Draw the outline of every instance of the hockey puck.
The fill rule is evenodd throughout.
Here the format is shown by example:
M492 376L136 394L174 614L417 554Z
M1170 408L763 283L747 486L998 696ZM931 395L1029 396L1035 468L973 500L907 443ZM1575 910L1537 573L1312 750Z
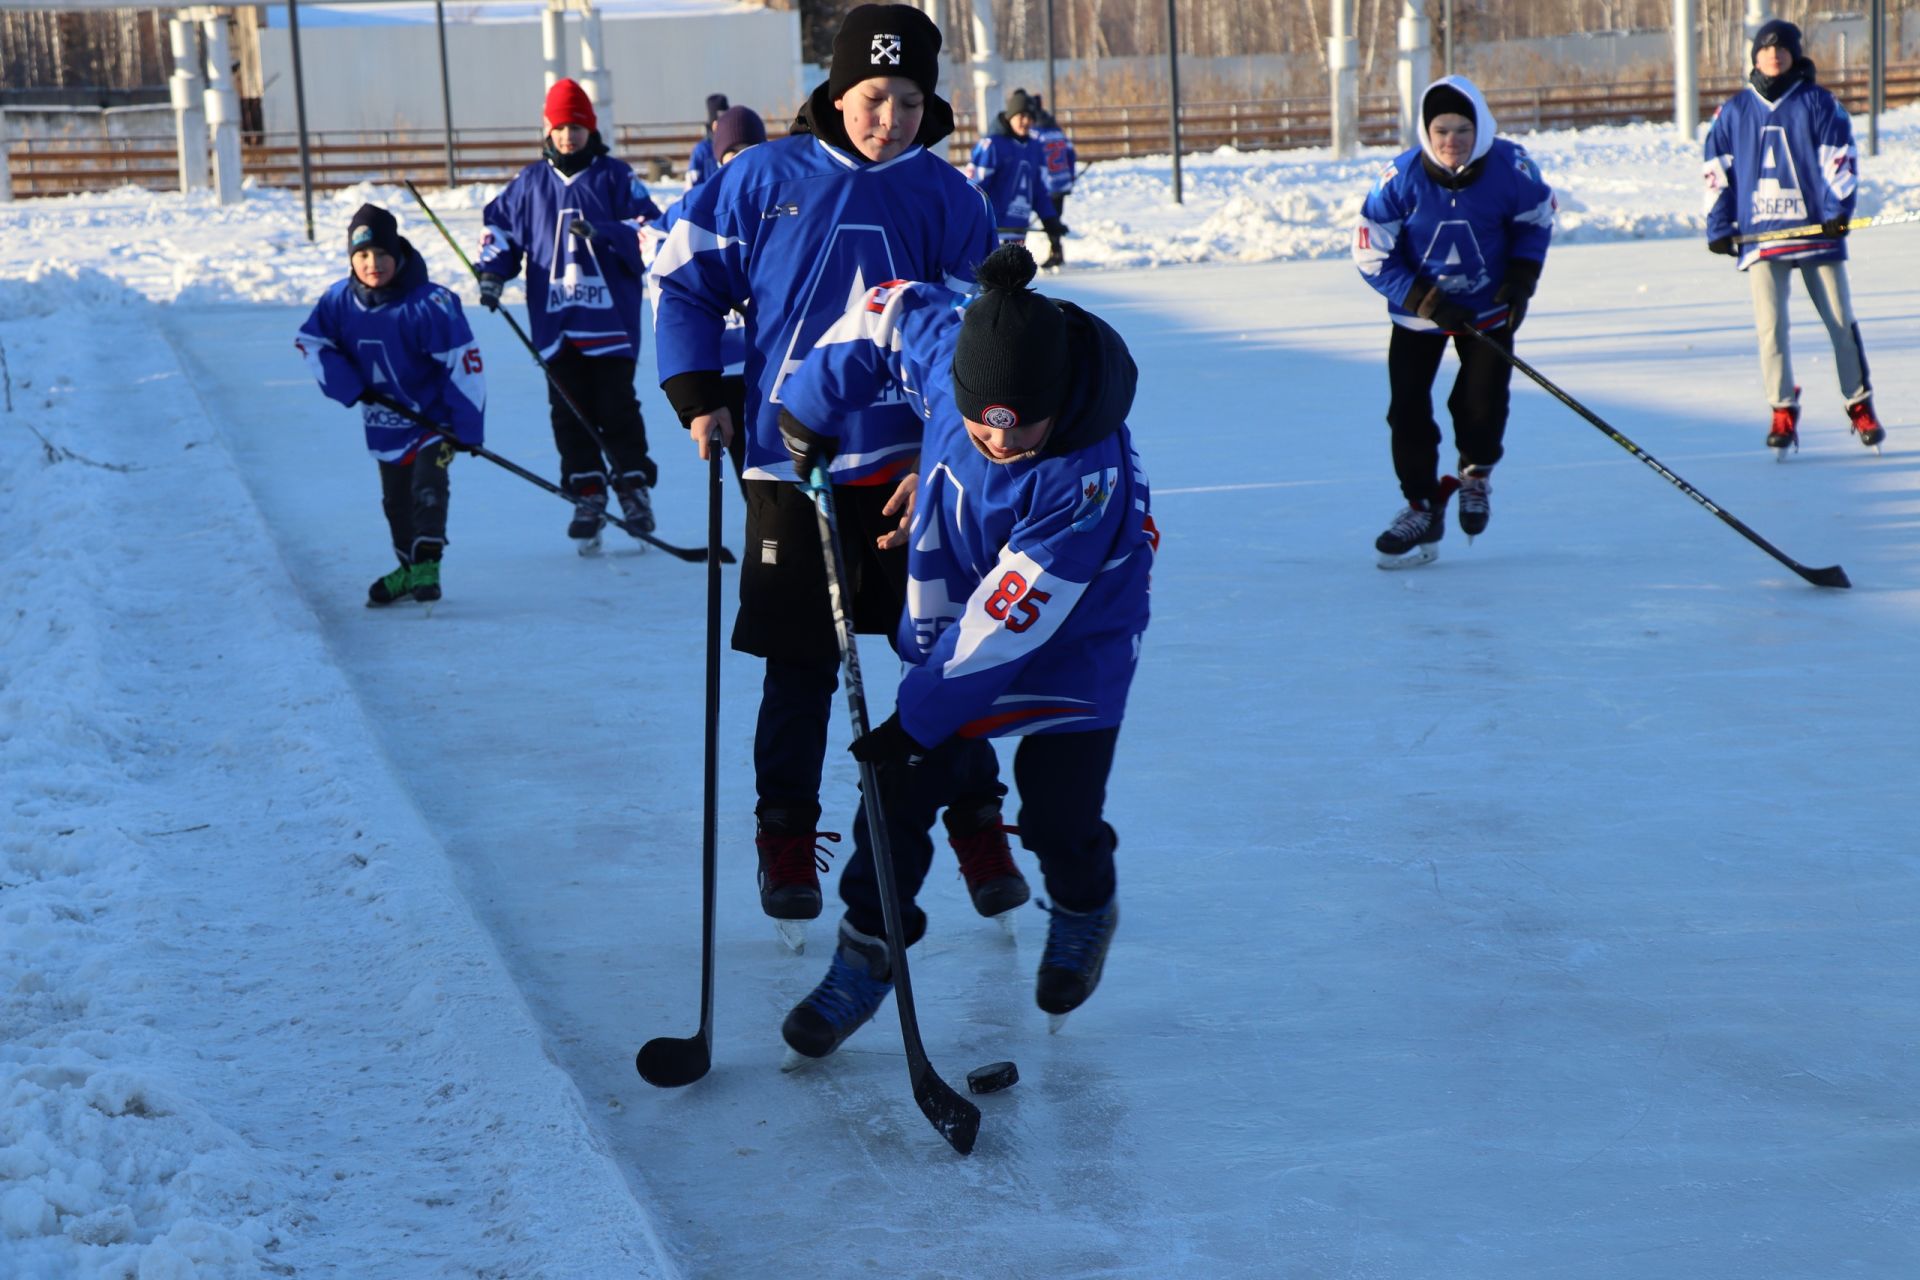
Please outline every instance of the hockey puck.
M1020 1079L1016 1064L1010 1061L1003 1061L972 1069L966 1077L970 1091L975 1094L983 1094L1001 1091L1015 1084Z

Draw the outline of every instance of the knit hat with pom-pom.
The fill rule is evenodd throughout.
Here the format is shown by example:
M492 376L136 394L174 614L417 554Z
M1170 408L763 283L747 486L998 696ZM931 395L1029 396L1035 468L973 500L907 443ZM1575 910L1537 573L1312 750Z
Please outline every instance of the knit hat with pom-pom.
M982 292L966 306L952 364L954 399L964 418L998 429L1012 429L1053 416L1064 403L1069 389L1067 319L1054 302L1028 288L1038 268L1024 245L1008 244L992 253L975 272Z

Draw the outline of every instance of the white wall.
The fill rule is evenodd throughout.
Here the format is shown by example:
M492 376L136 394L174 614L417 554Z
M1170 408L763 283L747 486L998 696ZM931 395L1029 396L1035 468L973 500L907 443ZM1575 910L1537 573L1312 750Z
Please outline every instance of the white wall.
M636 124L702 121L706 95L718 91L782 124L802 97L798 13L764 10L721 14L602 20L604 57L611 76L615 123ZM311 131L441 127L442 120L436 28L432 25L401 25L301 28L307 123ZM520 23L455 24L446 26L453 122L456 128L526 128L532 137L540 131L544 86L540 25L537 20ZM285 27L259 31L266 130L289 133L296 128L289 34ZM567 22L568 72L577 77L580 67L577 18Z

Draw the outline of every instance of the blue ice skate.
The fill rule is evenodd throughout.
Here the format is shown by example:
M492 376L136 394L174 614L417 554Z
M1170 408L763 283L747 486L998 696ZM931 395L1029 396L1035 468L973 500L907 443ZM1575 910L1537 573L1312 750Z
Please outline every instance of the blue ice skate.
M1036 1004L1050 1016L1049 1032L1058 1032L1067 1015L1084 1003L1096 989L1118 920L1117 895L1104 906L1088 912L1075 912L1056 906L1041 905L1050 915L1048 938L1039 969L1036 991Z
M892 989L890 955L886 941L860 933L844 920L840 923L839 940L826 975L813 991L790 1011L783 1023L782 1035L790 1050L781 1068L786 1071L830 1055L851 1035L872 1018Z

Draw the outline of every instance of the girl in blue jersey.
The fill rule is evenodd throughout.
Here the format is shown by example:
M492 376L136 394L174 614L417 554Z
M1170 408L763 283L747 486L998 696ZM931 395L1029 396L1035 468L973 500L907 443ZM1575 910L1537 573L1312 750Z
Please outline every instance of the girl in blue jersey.
M1033 132L1037 111L1025 89L1015 89L1007 96L1006 107L987 134L976 143L971 152L967 177L985 192L995 211L997 233L1002 242L1023 242L1036 216L1055 245L1066 230L1059 220L1047 182L1047 157Z
M482 445L485 389L481 357L456 295L429 281L422 258L399 232L392 214L368 203L353 215L348 234L351 274L328 289L299 330L295 343L326 395L346 406L360 406L368 449L378 461L385 514L400 568L376 580L369 589L368 605L381 606L408 599L430 602L441 598L440 569L445 546L450 466L456 445L374 399L390 400L443 427L463 446Z
M645 185L624 162L614 159L601 139L591 101L577 83L563 78L549 90L544 107L544 159L524 168L483 211L484 230L476 261L482 305L497 311L504 281L524 270L532 341L554 376L601 434L599 441L578 419L557 388L549 384L550 421L560 460L561 483L577 504L568 532L583 552L598 548L610 484L633 531L650 532L655 528L649 492L657 478L634 385L643 294L637 227L661 216Z
M855 7L836 36L828 80L811 93L788 137L752 147L685 196L655 263L659 364L663 388L705 459L710 435L746 432L747 533L732 646L766 659L754 751L759 882L763 912L780 921L814 919L822 907L816 851L819 827L821 777L839 661L813 504L799 489L778 429L785 382L849 303L879 282L907 278L970 284L975 266L994 248L993 223L985 200L947 160L930 149L952 132L952 108L935 94L942 37L929 18L909 5ZM850 613L862 633L890 633L905 600L905 549L899 538L920 446L921 421L898 391L888 388L862 403L842 405L834 425L844 442L831 471L850 562ZM990 773L952 797L948 828L980 911L997 915L1027 897L999 823L1001 787ZM735 309L746 315L746 422L734 421L721 376L726 315Z
M1394 466L1407 506L1375 542L1382 568L1430 562L1444 533L1444 503L1457 486L1461 530L1471 538L1488 527L1491 471L1502 457L1512 367L1500 354L1464 332L1471 325L1508 353L1543 268L1556 212L1551 191L1522 147L1494 135L1494 119L1477 87L1461 76L1447 76L1428 86L1421 100L1421 145L1396 157L1382 172L1363 204L1351 254L1366 281L1388 300L1393 327L1388 354L1391 396L1388 414ZM1441 433L1433 415L1432 386L1451 337L1461 365L1448 401L1459 465L1458 477L1437 478Z
M1797 271L1827 330L1852 432L1865 446L1878 448L1886 433L1874 413L1868 367L1851 304L1844 239L1857 197L1856 156L1848 112L1832 95L1815 83L1815 65L1802 54L1799 28L1776 19L1758 28L1752 43L1750 85L1718 110L1706 139L1707 243L1712 252L1738 256L1739 267L1749 275L1758 331L1763 388L1773 409L1767 442L1781 456L1798 445L1799 393L1789 359L1787 299L1792 278ZM1736 245L1736 238L1794 229L1807 228L1812 233Z
M1135 365L1117 332L1079 307L1029 291L1036 265L1024 246L1007 245L982 264L976 300L931 283L894 283L857 300L783 388L782 424L797 467L804 472L845 445L834 433L842 411L891 386L926 419L920 482L910 528L908 601L893 642L906 665L893 715L850 747L857 758L878 765L883 796L863 796L854 853L839 887L847 909L827 978L786 1018L782 1035L798 1056L825 1057L874 1014L891 986L882 915L865 822L880 808L890 836L909 946L924 934L927 916L912 902L929 868L931 827L941 796L993 754L988 737L1022 734L1014 759L1021 841L1038 856L1052 904L1048 939L1037 976L1036 1003L1058 1020L1095 990L1117 921L1115 831L1102 818L1107 778L1148 618L1148 581L1157 539L1146 480L1126 422L1136 383Z

